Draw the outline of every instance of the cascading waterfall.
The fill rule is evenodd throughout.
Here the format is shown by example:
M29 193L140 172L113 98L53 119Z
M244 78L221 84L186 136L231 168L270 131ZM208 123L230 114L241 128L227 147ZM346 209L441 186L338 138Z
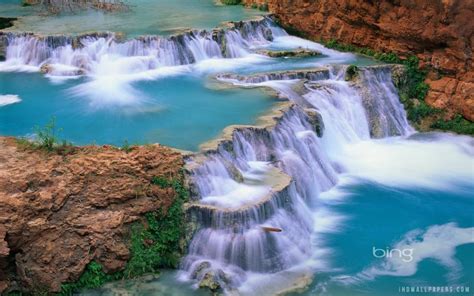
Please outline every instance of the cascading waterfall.
M363 104L370 118L370 128L371 136L376 138L398 135L406 135L414 132L414 130L408 123L405 111L399 99L397 90L392 82L389 67L381 67L376 70L370 68L361 70L361 89L363 100Z
M287 34L275 25L271 19L266 17L261 20L231 23L230 27L226 29L216 29L212 31L193 31L169 37L145 36L122 42L119 37L111 33L101 34L97 33L75 37L53 36L43 37L30 34L23 34L5 33L0 36L7 45L5 62L0 64L0 71L36 71L41 70L51 75L60 76L81 75L86 74L97 75L97 69L103 69L101 63L109 61L112 57L131 58L121 73L128 74L130 70L141 71L151 70L166 66L186 65L213 58L232 58L241 57L247 54L249 49L255 46L267 44L276 36ZM121 69L114 68L114 72Z
M312 228L312 220L308 212L307 203L311 202L313 194L329 189L336 181L336 174L328 161L319 154L319 141L307 115L300 108L295 106L288 111L273 130L263 129L259 131L242 129L234 132L231 147L220 146L210 160L199 165L192 174L202 202L193 209L198 224L212 223L196 233L189 248L189 254L183 262L183 268L189 272L188 276L200 280L211 275L217 279L223 287L230 289L236 288L247 280L247 272L262 273L282 271L302 262L309 256L311 251L309 238ZM279 170L275 173L282 175L287 174L293 177L293 182L289 182L279 191L264 189L271 186L262 180L272 165ZM282 233L274 234L265 232L260 226L267 225L283 229ZM249 202L239 203L239 199L251 197ZM273 179L282 180L284 176L277 177L272 175ZM226 204L228 198L236 199ZM241 181L236 174L243 174ZM257 167L261 168L259 172L255 172Z
M334 157L346 144L377 138L408 135L412 132L390 76L390 67L370 67L359 70L357 81L344 82L345 69L335 72L327 68L240 76L231 74L219 75L219 79L242 85L271 87L290 100L266 125L254 127L242 126L233 128L229 137L217 142L215 146L189 158L187 165L194 195L186 210L194 232L187 256L182 260L180 278L202 283L214 282L228 292L237 291L243 294L271 294L290 286L307 268L308 259L313 255L311 236L314 230L313 209L318 206L317 198L320 193L328 190L337 183L339 173L344 172L344 162ZM41 71L53 76L70 76L113 77L103 83L98 81L97 88L123 83L119 76L145 72L167 67L188 65L211 59L238 58L247 56L256 48L267 45L277 36L289 37L284 42L292 42L294 37L288 36L269 19L235 23L230 28L210 31L194 31L166 38L147 36L122 42L114 34L99 34L71 38L61 36L44 38L26 34L19 35L9 34L0 36L7 39L6 61L0 64L0 71ZM113 94L114 100L127 91L118 86ZM261 280L266 275L272 275L273 280Z
M347 82L324 71L317 71L318 75L301 75L293 73L289 75L264 74L245 78L233 75L225 75L218 78L240 84L272 87L295 104L285 110L274 125L262 127L238 127L233 130L231 139L223 140L214 148L197 157L191 158L188 163L192 183L196 193L195 200L191 203L189 214L197 229L190 244L188 254L183 261L181 278L195 280L200 283L214 281L228 292L237 289L242 295L250 291L270 294L289 285L274 275L278 282L261 282L255 278L286 272L304 264L312 255L310 239L313 228L311 209L317 206L317 196L336 184L338 172L345 170L343 163L334 163L329 155L347 143L370 139L371 135L379 137L409 134L412 130L408 123L391 81L390 67L362 68L358 82ZM265 175L278 180L272 169L289 178L281 189L276 189L265 181ZM306 79L303 93L294 91L291 86L301 80L277 81L284 77ZM267 231L269 226L283 231L279 232ZM322 137L317 137L320 133L324 122L324 131ZM366 90L375 91L368 96Z

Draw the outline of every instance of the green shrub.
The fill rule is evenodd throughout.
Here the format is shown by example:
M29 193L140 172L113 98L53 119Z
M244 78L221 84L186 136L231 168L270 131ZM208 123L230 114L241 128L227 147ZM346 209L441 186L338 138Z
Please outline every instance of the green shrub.
M458 114L452 119L450 120L442 120L440 119L434 122L431 126L431 128L447 131L452 131L461 134L474 135L474 123L462 117L462 115Z
M162 188L167 188L173 186L172 181L168 180L167 178L163 177L154 176L151 181L152 184L160 186Z
M221 0L221 3L225 5L237 5L241 4L241 0Z
M125 140L121 147L120 146L120 150L121 150L127 153L131 152L135 146L136 145L130 145L128 141L129 140Z
M259 6L258 9L262 11L269 11L268 3L265 2L265 3Z
M50 121L43 127L36 126L35 128L35 132L37 136L37 142L38 148L44 149L48 151L52 151L58 144L59 140L56 135L63 129L58 129L56 126L56 119L55 117L51 117Z
M165 213L160 209L156 211L145 214L145 218L143 223L136 223L131 227L130 244L130 258L124 270L109 275L104 272L101 265L94 261L90 262L77 282L64 284L63 283L61 295L71 295L75 292L87 288L97 288L110 281L133 278L148 273L158 273L160 268L176 268L183 250L181 250L180 241L184 237L183 206L188 197L188 191L184 186L182 181L184 177L181 175L179 179L167 179L163 177L153 177L151 183L162 188L173 188L175 192L175 200Z
M130 249L131 257L125 269L124 274L127 278L133 277L147 273L157 272L161 268L173 268L177 267L180 256L180 240L184 235L183 214L183 204L187 198L187 191L180 180L168 180L164 178L154 177L152 180L152 184L165 188L173 188L176 195L175 201L165 214L160 210L145 214L146 225L141 224L137 224L132 228L131 245Z
M419 123L425 118L429 116L434 114L439 113L439 110L433 108L428 105L423 101L418 101L418 103L404 104L407 111L407 117L410 121L415 123Z
M43 127L36 126L34 129L36 135L36 139L32 140L24 138L17 138L16 141L18 145L24 149L36 149L43 150L47 152L54 152L63 155L69 154L75 150L75 147L69 142L65 140L60 140L57 135L63 130L58 128L57 129L55 117L51 117L50 121Z
M103 270L102 265L92 260L86 267L84 271L79 280L73 283L62 284L60 295L73 295L74 292L80 289L89 288L87 289L97 288L101 286L105 283L110 281L117 280L121 278L121 274L117 273L110 275L106 274Z

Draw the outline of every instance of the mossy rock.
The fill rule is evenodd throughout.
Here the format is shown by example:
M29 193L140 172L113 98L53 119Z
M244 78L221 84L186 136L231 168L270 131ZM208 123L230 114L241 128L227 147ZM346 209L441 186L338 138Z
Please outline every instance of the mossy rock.
M355 65L350 65L346 70L345 76L345 80L347 81L351 81L358 77L359 68Z
M278 51L268 50L264 50L258 51L258 53L264 55L275 58L294 57L296 58L311 57L323 55L319 52L314 50L299 48L298 49L292 50L282 50Z
M241 0L220 0L221 3L225 5L238 5L242 4Z
M3 29L13 26L13 22L17 20L17 18L1 17L0 18L0 30Z
M215 292L221 289L221 285L219 283L217 278L213 272L210 271L206 273L202 279L199 284L199 288L204 289L208 289L212 291L213 292Z

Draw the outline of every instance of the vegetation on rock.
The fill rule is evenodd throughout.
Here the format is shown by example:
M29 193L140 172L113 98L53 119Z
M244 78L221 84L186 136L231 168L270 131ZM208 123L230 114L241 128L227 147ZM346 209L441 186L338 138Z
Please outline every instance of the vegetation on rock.
M262 4L253 3L249 6L254 9L258 9L262 11L269 11L269 7L267 2L265 2ZM244 5L247 3L245 3L241 0L220 0L221 3L225 5Z
M180 179L174 179L170 180L163 177L153 177L151 182L154 186L158 186L162 189L171 188L175 193L175 201L165 213L160 208L156 211L145 214L145 219L131 226L130 237L130 259L123 270L110 274L105 273L101 265L94 261L90 262L81 276L76 282L72 283L63 284L60 295L71 295L75 292L83 289L100 287L107 282L123 279L128 279L150 273L158 273L160 268L176 268L179 262L180 257L184 251L181 242L184 236L184 220L183 205L188 197L188 192L183 183L184 176L182 174Z
M37 126L34 128L36 136L35 140L31 140L24 138L18 138L17 142L21 147L26 148L46 151L47 152L55 152L59 154L68 154L74 150L74 146L70 143L65 140L61 140L57 135L63 130L57 127L55 117L51 117L50 121L43 127Z
M320 42L329 48L341 51L353 52L371 57L377 60L387 63L401 64L405 66L406 71L405 76L405 80L397 86L399 90L400 100L403 104L407 113L408 118L416 128L421 130L436 129L464 134L474 134L474 123L467 120L458 114L451 119L446 119L443 110L434 108L430 106L425 102L425 98L429 90L429 86L425 81L427 74L426 70L420 69L419 64L419 59L415 56L411 56L407 58L402 58L393 53L380 53L368 48L362 48L352 45L339 43L335 40L320 40Z
M358 74L359 69L358 68L356 65L350 65L347 69L346 71L345 78L346 81L349 81L355 78Z
M158 268L175 266L180 250L184 249L184 243L177 238L181 235L182 219L181 204L187 193L182 184L183 178L180 170L184 164L181 153L159 145L148 145L136 147L127 153L113 146L96 146L74 147L74 153L62 155L55 153L45 153L41 150L20 148L15 138L0 137L0 157L2 164L0 171L0 210L3 214L3 223L0 227L0 271L0 293L15 291L28 294L46 291L50 294L62 291L66 294L83 287L92 287L111 280L132 277L145 272L155 272ZM161 186L154 183L155 176L169 180Z
M241 4L241 0L221 0L221 3L225 5L237 5Z
M17 18L1 17L0 18L0 30L6 28L13 26L13 22L17 20Z
M309 57L320 56L321 54L320 52L313 50L306 49L302 48L296 48L298 49L290 50L261 50L257 52L260 54L265 55L271 57L277 58L288 57L299 57L297 58L305 57Z

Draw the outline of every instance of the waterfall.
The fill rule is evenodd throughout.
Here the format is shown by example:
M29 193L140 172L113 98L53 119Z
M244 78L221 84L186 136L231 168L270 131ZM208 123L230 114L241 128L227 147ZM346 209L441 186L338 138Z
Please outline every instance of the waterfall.
M186 65L209 59L220 58L235 58L247 55L252 48L268 44L276 36L287 35L284 31L276 26L270 18L265 17L260 20L230 23L227 29L193 31L169 37L151 36L144 36L122 42L120 36L110 33L95 33L73 37L57 36L49 36L45 37L31 34L0 33L0 43L6 43L6 61L0 63L0 71L40 71L56 76L85 75L97 75L97 68L101 69L101 63L112 60L128 59L126 69L114 69L114 73L118 70L125 75L131 69L137 71L145 71L167 66L173 66Z
M219 79L237 84L271 87L290 100L288 106L277 112L272 123L255 127L234 127L228 136L212 147L189 159L187 165L194 194L188 209L189 219L195 230L187 255L182 262L180 278L203 284L211 279L227 292L236 291L244 295L249 291L271 294L290 285L284 278L295 280L293 276L276 276L304 265L313 254L310 238L313 231L313 210L318 207L317 196L337 184L339 173L344 171L344 164L336 162L332 156L342 147L377 136L408 135L412 130L406 120L404 112L391 81L390 67L362 67L358 81L347 82L341 79L344 75L329 75L329 70L311 70L306 73L273 73L242 76L232 74L220 75ZM258 281L269 273L276 281ZM304 87L295 88L302 80ZM267 231L271 228L282 232Z
M406 135L414 132L414 130L408 123L405 110L399 100L398 93L392 81L389 67L377 67L373 68L366 68L361 71L361 79L364 81L361 84L361 91L364 99L363 104L370 118L370 128L371 136L377 138L386 137L394 135Z
M195 164L192 160L189 165L196 167L192 171L192 180L199 193L190 213L199 224L204 226L195 233L189 248L189 254L183 261L183 269L189 272L185 276L199 280L212 275L224 287L232 289L237 287L247 280L248 273L271 273L285 270L307 259L311 250L309 238L312 230L312 221L308 206L314 201L313 197L319 192L327 190L337 182L336 173L327 159L321 154L319 140L309 117L297 105L288 109L276 126L272 129L239 128L233 132L231 145L220 145L204 163ZM264 231L265 226L284 229L276 234ZM280 187L276 188L278 184L271 184L271 181L279 183ZM270 181L264 179L271 175Z
M188 157L186 164L192 196L186 209L191 238L187 255L181 262L180 278L202 285L211 281L229 293L235 291L244 294L249 290L264 295L275 293L292 285L302 271L307 271L307 262L314 252L311 239L314 229L313 212L318 206L318 195L334 186L345 169L343 158L338 157L347 145L376 138L409 135L412 131L391 79L390 66L360 68L356 80L345 82L345 68L334 69L322 68L256 74L245 76L233 74L221 74L216 78L238 85L272 88L287 100L259 126L232 126L222 139L208 146L200 153ZM335 53L318 45L289 36L268 18L262 20L232 23L229 28L209 31L193 31L169 37L145 36L123 42L115 34L95 34L69 38L61 36L41 37L30 34L17 35L9 33L0 37L7 38L6 61L0 63L0 71L42 71L51 76L70 76L89 75L96 80L74 88L79 92L89 92L93 89L114 88L113 100L133 101L135 96L124 96L127 92L125 74L136 80L135 74L149 75L150 71L193 64L208 61L246 57L259 47L269 45L276 37L283 44L293 43L331 55L335 60L346 58L347 54ZM265 275L272 275L272 280L260 281ZM100 100L104 101L104 95L99 92Z

